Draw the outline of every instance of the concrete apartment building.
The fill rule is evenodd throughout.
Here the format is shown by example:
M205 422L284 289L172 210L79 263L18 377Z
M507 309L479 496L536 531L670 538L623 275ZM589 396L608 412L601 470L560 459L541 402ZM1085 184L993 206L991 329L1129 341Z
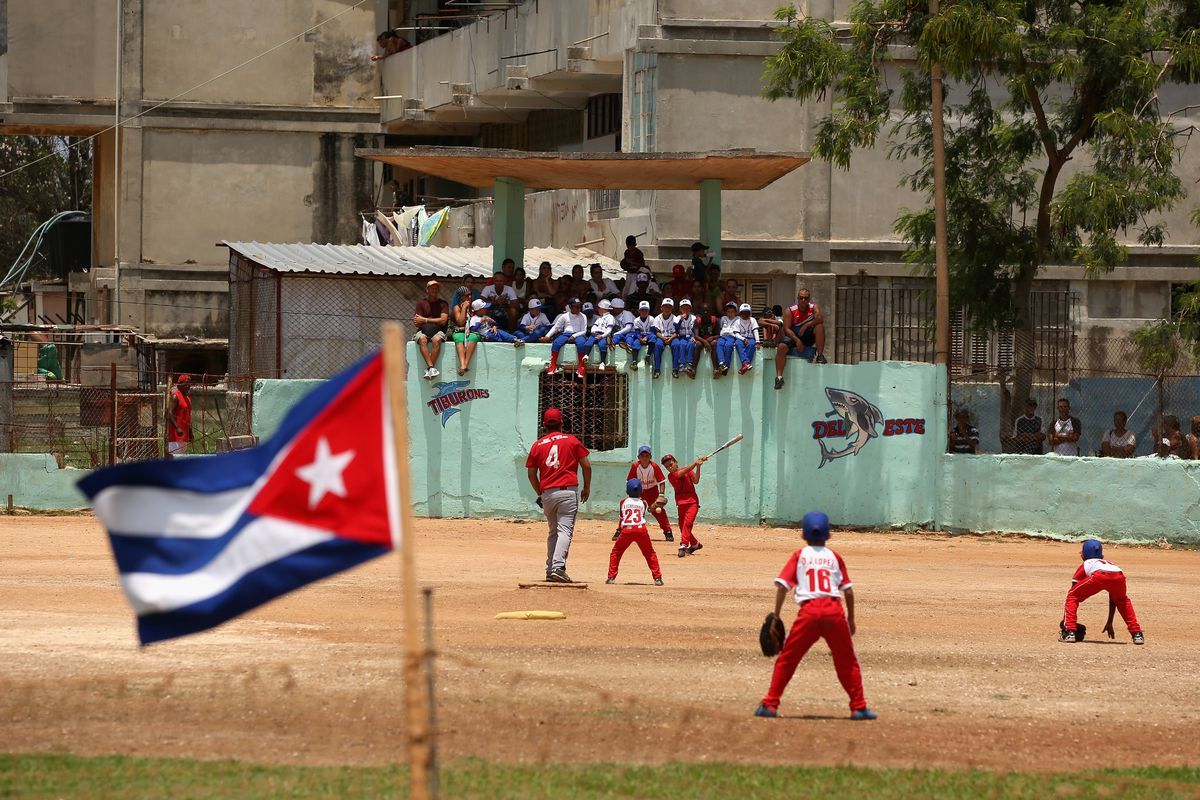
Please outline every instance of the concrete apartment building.
M424 40L384 62L382 118L388 146L434 143L434 137L457 137L480 146L538 150L698 151L707 149L754 148L763 151L810 151L813 125L829 108L822 103L768 102L760 98L763 58L778 49L772 14L784 0L527 0L506 13ZM898 185L905 167L886 158L886 144L872 152L857 152L848 172L815 160L760 192L724 192L722 257L726 273L740 277L753 300L786 303L799 279L810 285L830 313L840 286L922 286L901 259L903 248L891 225L901 208L919 206L922 199ZM1180 167L1193 196L1166 216L1169 238L1166 247L1144 248L1131 241L1131 263L1099 279L1090 279L1079 266L1051 266L1043 272L1037 289L1070 297L1069 309L1056 302L1045 324L1070 325L1082 336L1115 337L1169 310L1172 283L1196 278L1200 233L1188 220L1188 211L1200 202L1200 148L1190 147ZM660 270L688 260L696 236L698 194L689 192L558 192L529 197L528 243L560 246L581 242L619 257L625 234L634 233ZM490 222L486 205L457 211L448 235L464 243L490 244ZM796 4L806 13L845 21L850 0L810 0ZM1164 87L1162 105L1171 109L1194 103L1195 87ZM438 2L410 3L410 25L422 10L436 16ZM455 191L441 182L422 183L431 194Z
M380 130L375 35L386 23L386 9L352 0L196 0L184 3L167 0L0 0L0 134L97 135L93 182L93 270L71 276L72 288L89 296L86 322L120 322L160 336L194 335L223 338L228 335L228 251L215 245L224 239L290 242L355 242L360 226L358 211L373 208L375 184L371 167L353 155L354 148L376 146ZM212 78L323 22L327 24L222 77ZM118 96L123 124L119 137L111 129ZM120 147L120 192L115 191L114 151ZM119 285L119 316L112 310Z

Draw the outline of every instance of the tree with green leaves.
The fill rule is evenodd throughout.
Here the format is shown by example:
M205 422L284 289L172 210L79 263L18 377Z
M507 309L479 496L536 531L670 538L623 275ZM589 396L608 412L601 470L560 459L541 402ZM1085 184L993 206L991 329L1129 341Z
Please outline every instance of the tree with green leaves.
M903 182L929 198L928 208L901 213L893 225L909 244L906 261L932 275L934 251L931 64L940 63L944 71L946 194L951 303L968 309L974 325L985 330L1015 330L1015 379L1012 414L1029 394L1034 364L1030 289L1040 269L1047 264L1077 263L1099 273L1125 261L1129 237L1145 245L1163 244L1167 233L1154 217L1185 198L1185 188L1174 170L1191 128L1183 123L1186 108L1163 108L1159 91L1165 84L1200 82L1200 3L1191 0L949 0L931 17L927 0L861 0L854 6L848 30L838 30L826 20L801 17L793 5L777 11L782 48L765 61L764 94L768 99L831 100L831 112L817 124L812 149L816 156L847 169L857 148L874 148L882 137L889 140L889 156L911 165ZM885 131L894 109L899 120Z

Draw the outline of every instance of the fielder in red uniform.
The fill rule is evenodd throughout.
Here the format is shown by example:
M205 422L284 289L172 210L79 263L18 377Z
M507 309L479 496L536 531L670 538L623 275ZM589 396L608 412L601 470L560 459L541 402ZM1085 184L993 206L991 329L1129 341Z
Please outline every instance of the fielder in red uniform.
M627 497L619 505L619 534L610 554L608 575L605 583L614 584L617 575L620 561L626 549L632 544L637 544L650 569L655 585L664 585L657 556L652 545L646 523L647 504L643 498L643 484L637 477L627 480ZM659 512L664 501L664 497L659 499Z
M829 645L838 679L850 697L851 720L874 720L877 716L867 706L863 693L861 671L851 640L855 630L853 589L841 556L825 546L830 534L828 517L821 511L812 511L803 518L803 537L808 545L793 554L776 580L775 614L779 616L786 593L793 591L800 610L776 660L769 690L754 713L757 717L777 717L781 697L802 658L819 638L824 638Z
M661 467L652 460L652 449L647 445L641 445L638 450L638 458L631 466L627 475L627 480L637 479L641 481L643 488L641 499L645 501L651 513L657 521L666 541L673 542L674 538L670 522L664 506L656 502L659 498L667 479ZM619 528L613 540L618 538L620 532ZM665 497L665 492L661 495Z
M1119 612L1126 624L1135 645L1144 645L1144 633L1137 619L1132 602L1126 593L1126 579L1121 569L1103 558L1102 543L1094 538L1083 542L1081 554L1083 561L1074 574L1065 602L1063 631L1060 636L1060 641L1071 643L1076 641L1077 614L1079 604L1084 600L1102 591L1108 592L1110 601L1107 623L1104 629L1110 639L1115 638L1113 626L1114 612Z
M681 469L673 455L667 453L662 460L662 464L668 471L667 479L674 489L681 535L678 554L680 558L690 555L701 549L701 545L692 533L693 525L698 514L699 502L695 486L700 478L700 465L707 460L703 457L699 458L686 467Z

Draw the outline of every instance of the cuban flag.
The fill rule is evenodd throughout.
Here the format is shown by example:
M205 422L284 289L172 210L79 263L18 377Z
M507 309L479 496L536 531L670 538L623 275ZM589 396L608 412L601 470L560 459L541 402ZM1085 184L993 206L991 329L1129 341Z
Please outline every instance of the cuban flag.
M301 586L355 566L391 550L401 536L395 460L381 356L377 352L312 391L289 412L275 436L256 448L208 457L124 464L97 471L78 482L109 534L124 593L137 616L139 639L146 644L211 628Z

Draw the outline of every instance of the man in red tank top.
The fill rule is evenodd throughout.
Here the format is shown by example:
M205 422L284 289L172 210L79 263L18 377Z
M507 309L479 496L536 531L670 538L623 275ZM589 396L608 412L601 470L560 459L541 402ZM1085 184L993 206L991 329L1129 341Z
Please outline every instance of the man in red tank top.
M193 437L191 418L192 402L190 398L190 375L183 374L178 377L172 393L167 415L167 456L172 457L186 454Z

